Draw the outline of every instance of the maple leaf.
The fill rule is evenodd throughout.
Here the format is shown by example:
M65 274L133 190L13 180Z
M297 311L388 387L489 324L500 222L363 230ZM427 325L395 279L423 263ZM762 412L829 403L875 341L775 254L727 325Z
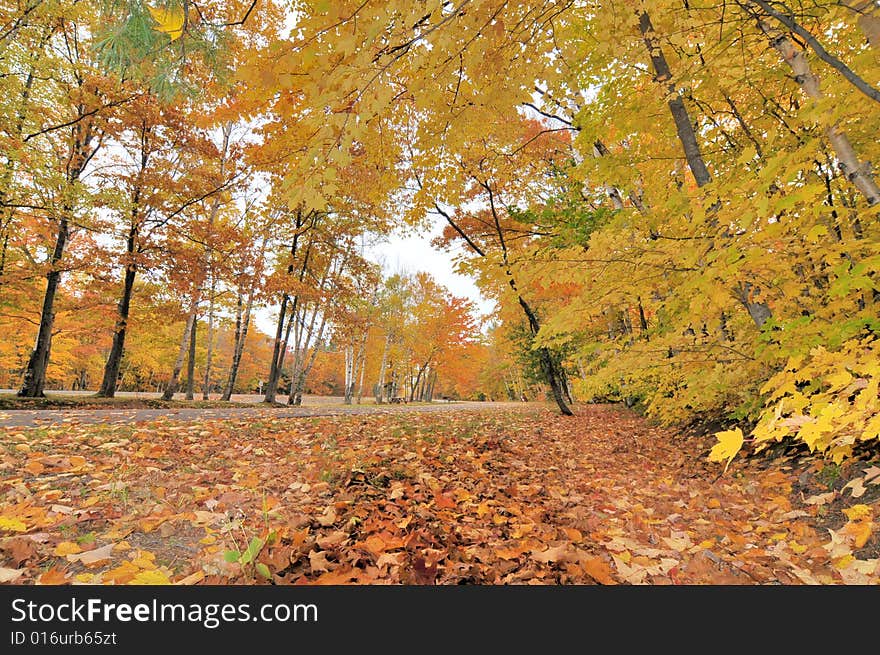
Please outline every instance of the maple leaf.
M154 29L170 36L171 42L181 37L183 33L185 20L185 14L182 7L153 7L148 5L147 8L152 17L157 24Z
M859 521L846 524L843 529L843 532L853 537L853 543L856 548L862 548L870 538L872 533L873 527L872 523L868 521Z
M715 462L721 462L726 460L723 472L726 472L732 460L740 450L744 441L744 437L740 427L733 430L718 432L714 434L718 442L711 450L708 456L708 461Z

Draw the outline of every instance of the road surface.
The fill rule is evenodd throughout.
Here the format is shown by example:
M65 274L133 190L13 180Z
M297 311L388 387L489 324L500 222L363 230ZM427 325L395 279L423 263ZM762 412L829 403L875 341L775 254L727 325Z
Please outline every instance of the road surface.
M131 423L167 419L178 421L192 421L235 418L254 416L279 418L284 417L312 417L363 414L390 414L414 412L442 412L468 410L490 411L503 408L523 407L523 403L505 402L478 402L457 401L428 404L383 405L369 404L348 406L344 405L320 404L295 407L231 407L204 409L198 408L126 409L55 409L33 410L0 410L0 428L29 427L58 424Z

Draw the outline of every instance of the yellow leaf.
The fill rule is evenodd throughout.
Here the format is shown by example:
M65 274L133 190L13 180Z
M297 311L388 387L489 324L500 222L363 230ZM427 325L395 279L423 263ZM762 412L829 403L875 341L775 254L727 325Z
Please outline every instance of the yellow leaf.
M712 449L708 457L708 461L717 462L721 462L727 459L724 469L726 471L730 463L742 447L744 440L743 432L738 428L735 429L727 431L719 432L714 435L719 442Z
M128 583L132 585L167 585L171 584L171 580L162 572L158 570L148 570L139 573Z
M803 554L807 550L807 546L800 544L795 540L792 540L788 542L789 547L794 553L799 554Z
M839 570L847 568L851 564L855 561L855 558L851 555L848 554L834 560L833 559L832 565Z
M19 519L0 516L0 530L4 530L16 532L25 532L27 528L24 522Z
M112 582L116 584L126 584L132 581L140 572L140 570L137 566L130 562L123 562L121 565L104 573L104 579Z
M183 9L179 7L156 8L148 6L149 12L158 25L154 29L169 35L172 42L182 36L185 19L185 15Z
M82 552L81 546L73 542L61 542L56 547L53 552L54 555L59 556L64 556L72 554L76 554Z
M870 506L863 504L857 504L850 508L842 510L845 515L846 515L851 522L870 517L872 513L872 510Z

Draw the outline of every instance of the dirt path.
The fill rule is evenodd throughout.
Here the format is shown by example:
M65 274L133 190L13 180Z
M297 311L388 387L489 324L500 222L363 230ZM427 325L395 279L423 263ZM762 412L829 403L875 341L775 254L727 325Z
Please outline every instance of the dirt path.
M274 418L336 416L358 414L390 415L400 413L423 412L454 412L466 410L493 411L516 407L521 403L456 401L449 403L419 404L330 406L322 404L310 406L288 407L230 407L206 409L198 408L158 409L72 409L10 410L0 411L0 428L31 427L58 424L89 424L110 423L125 424L157 420L192 421L270 416Z

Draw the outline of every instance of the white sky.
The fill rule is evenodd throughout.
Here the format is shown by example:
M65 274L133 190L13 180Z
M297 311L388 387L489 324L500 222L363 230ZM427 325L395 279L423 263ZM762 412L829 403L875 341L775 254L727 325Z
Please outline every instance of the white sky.
M433 247L430 243L431 238L435 235L435 231L404 236L395 234L385 243L368 250L370 258L383 263L387 273L403 272L414 273L424 271L429 273L453 295L466 298L474 302L479 312L484 315L489 314L494 309L494 304L482 296L473 280L455 272L451 254Z

